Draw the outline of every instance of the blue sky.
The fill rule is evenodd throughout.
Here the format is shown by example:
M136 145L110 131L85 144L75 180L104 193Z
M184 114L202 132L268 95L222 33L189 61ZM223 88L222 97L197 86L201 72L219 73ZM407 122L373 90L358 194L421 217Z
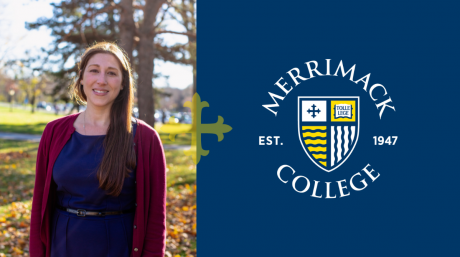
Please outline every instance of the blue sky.
M11 59L24 58L27 50L33 55L40 53L40 48L43 47L47 48L53 40L50 34L50 30L43 27L39 30L28 31L25 27L25 22L33 22L42 17L52 17L52 9L51 2L59 2L61 1L45 0L36 1L30 0L13 0L15 1L0 0L0 59L6 60ZM191 84L193 79L192 71L192 67L160 61L155 61L155 73L161 73L170 77L168 81L164 78L160 78L153 80L156 87L165 87L169 81L169 86L179 88L184 88ZM181 35L161 34L167 44L182 43L187 42L187 38ZM177 31L185 31L180 25L170 21L165 29ZM14 75L11 71L9 75Z

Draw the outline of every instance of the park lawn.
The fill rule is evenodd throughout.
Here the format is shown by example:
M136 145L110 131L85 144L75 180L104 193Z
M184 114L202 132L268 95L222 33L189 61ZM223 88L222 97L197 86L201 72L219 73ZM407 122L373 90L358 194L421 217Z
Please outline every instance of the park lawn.
M47 123L58 118L63 117L63 115L57 115L48 113L40 112L31 113L30 110L26 110L18 108L13 108L13 112L10 112L10 108L0 106L0 132L6 132L41 135ZM190 145L191 143L191 134L186 132L190 131L191 125L189 124L168 124L164 125L156 123L155 128L159 134L163 144ZM175 137L175 141L171 141L169 137L169 133L178 133Z
M0 153L17 152L22 151L20 150L29 152L31 150L35 150L35 152L38 148L39 143L38 142L26 141L8 140L0 139Z
M165 150L165 154L167 166L167 184L168 188L178 188L179 185L193 184L196 180L196 167L193 161L191 156L186 156L182 150Z
M34 134L41 135L47 123L60 117L63 115L57 115L48 113L40 112L36 112L32 114L30 110L26 110L18 108L13 108L13 112L10 112L10 108L0 106L0 132L8 132L30 134Z
M18 254L12 256L21 256L28 248L31 203L35 178L35 168L38 143L0 139L0 247L0 254ZM166 150L165 155L167 163L167 183L168 187L167 200L167 219L168 225L167 250L174 256L196 256L196 169L191 156L185 156L182 150Z

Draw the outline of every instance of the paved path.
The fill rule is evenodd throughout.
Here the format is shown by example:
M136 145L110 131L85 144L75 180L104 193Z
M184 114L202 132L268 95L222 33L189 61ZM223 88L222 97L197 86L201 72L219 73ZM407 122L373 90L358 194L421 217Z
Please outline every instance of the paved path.
M25 140L35 142L39 142L41 137L40 135L23 134L15 133L4 132L0 132L0 138L2 139L15 140ZM171 150L185 150L190 148L190 146L186 145L176 145L166 144L168 145L164 145L164 149Z
M25 140L35 142L39 142L41 137L40 135L21 134L17 133L1 132L0 133L0 137L1 139L18 140Z

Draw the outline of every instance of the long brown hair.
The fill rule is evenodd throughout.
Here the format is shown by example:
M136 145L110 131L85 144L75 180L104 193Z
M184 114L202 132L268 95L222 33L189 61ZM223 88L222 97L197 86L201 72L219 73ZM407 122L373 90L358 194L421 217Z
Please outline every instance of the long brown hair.
M88 62L93 55L100 53L111 54L118 60L122 69L122 89L112 104L110 114L110 123L103 143L104 151L103 157L97 172L97 177L99 181L99 188L107 191L108 195L118 196L121 193L125 177L129 177L130 169L134 169L136 164L136 157L131 126L131 116L134 99L134 82L130 64L127 56L123 49L112 43L102 42L104 43L98 43L88 48L82 56L78 66L78 71L77 78L70 87L70 94L79 104L86 104L87 98L83 90L81 81Z

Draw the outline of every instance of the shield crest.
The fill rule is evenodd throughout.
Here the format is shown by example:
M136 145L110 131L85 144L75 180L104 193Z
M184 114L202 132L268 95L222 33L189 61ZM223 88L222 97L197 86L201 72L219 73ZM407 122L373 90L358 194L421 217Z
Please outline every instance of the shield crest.
M360 113L359 106L359 96L348 97L334 96L315 97L307 96L300 96L298 99L298 133L300 142L307 155L318 167L327 172L330 172L336 169L344 163L353 151L359 136L359 117Z

